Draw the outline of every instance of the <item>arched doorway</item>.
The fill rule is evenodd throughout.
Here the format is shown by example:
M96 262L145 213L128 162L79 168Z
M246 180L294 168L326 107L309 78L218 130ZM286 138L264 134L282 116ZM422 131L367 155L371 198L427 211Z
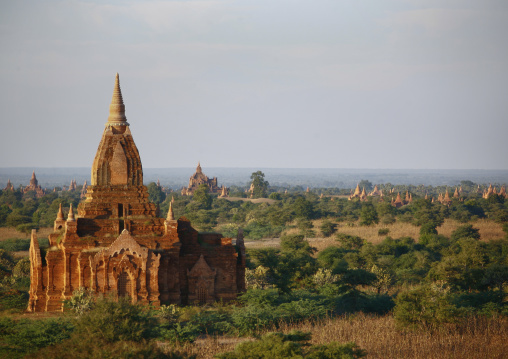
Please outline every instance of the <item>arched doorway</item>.
M127 272L124 271L119 275L118 280L118 288L117 286L118 296L121 297L127 296L131 297L132 289L132 282Z

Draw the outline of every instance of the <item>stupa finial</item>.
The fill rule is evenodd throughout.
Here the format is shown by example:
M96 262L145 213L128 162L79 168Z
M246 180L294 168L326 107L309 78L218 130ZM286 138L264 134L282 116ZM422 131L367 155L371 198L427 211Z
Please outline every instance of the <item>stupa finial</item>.
M59 204L59 209L57 213L57 220L63 220L64 218L62 207L62 203Z
M174 214L173 209L172 202L170 202L170 206L169 207L167 216L166 220L169 221L173 221L174 219Z
M72 203L71 202L69 211L67 221L75 221L75 219L73 209Z
M129 125L126 118L125 113L125 107L122 96L120 86L119 75L120 74L116 73L115 83L111 103L109 109L108 125L112 125L121 126Z

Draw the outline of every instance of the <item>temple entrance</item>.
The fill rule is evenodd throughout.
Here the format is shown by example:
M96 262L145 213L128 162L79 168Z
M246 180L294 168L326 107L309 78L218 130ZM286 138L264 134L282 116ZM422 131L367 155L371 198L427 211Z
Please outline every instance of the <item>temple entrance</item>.
M132 293L132 282L128 274L124 271L119 275L118 280L118 285L117 289L119 298L120 297L124 297L126 296L131 297Z
M207 291L205 287L204 286L200 286L197 291L197 297L199 302L202 303L202 304L207 302Z

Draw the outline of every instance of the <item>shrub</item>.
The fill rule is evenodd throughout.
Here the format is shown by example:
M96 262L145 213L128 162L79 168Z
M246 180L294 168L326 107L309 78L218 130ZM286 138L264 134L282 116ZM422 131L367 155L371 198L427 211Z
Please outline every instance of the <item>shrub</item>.
M460 312L456 306L452 304L447 291L441 288L428 286L422 286L415 289L405 292L400 293L395 300L394 316L397 322L401 325L416 328L434 329L444 323L449 323L457 321L460 317Z
M420 229L420 236L429 235L437 235L438 233L437 228L437 224L433 222L430 222L423 224Z
M298 331L293 331L288 334L284 334L279 332L269 333L263 336L258 341L239 343L234 351L218 354L215 358L224 359L285 359L287 358L300 359L306 358L311 359L352 359L364 357L367 353L358 347L355 343L341 344L336 342L332 342L325 345L317 345L309 346L308 342L311 338L311 333L306 333Z
M343 344L336 342L331 342L324 345L315 345L310 347L307 354L304 358L311 359L353 359L365 357L368 353L366 351L359 348L355 343L351 343Z
M388 228L382 228L378 230L378 235L380 236L384 236L388 235L389 231L390 232Z
M281 194L276 192L274 192L270 194L268 198L276 200L281 200L282 198Z
M457 229L452 232L451 239L452 241L456 241L460 239L469 238L475 239L478 240L480 239L480 235L479 230L475 228L474 229L472 225L464 225L457 228Z
M64 301L64 305L69 309L75 312L79 316L80 316L92 309L94 303L94 299L93 290L81 287L73 292L72 297L69 299Z
M261 339L253 342L243 342L238 345L233 352L228 352L216 355L216 358L225 359L251 359L264 358L269 359L303 358L303 351L302 347L304 342L310 339L310 333L293 332L289 334L277 333L265 334Z
M30 260L27 258L21 258L14 267L12 271L13 276L16 277L22 278L23 277L29 277L30 275Z
M30 245L30 239L24 239L10 238L3 241L0 241L0 249L3 249L10 252L17 251L26 251L29 249Z
M336 224L335 224L328 220L324 220L326 221L323 221L320 227L320 230L323 235L323 236L328 237L335 233L336 231Z
M62 319L30 320L25 320L15 321L8 319L2 319L0 326L0 332L2 335L0 341L1 352L7 354L6 357L21 356L47 346L56 344L70 337L73 327L70 321Z
M29 296L27 291L10 288L4 288L0 290L0 310L7 310L12 309L19 310L23 310L27 309Z
M76 335L57 345L48 347L26 357L29 358L39 358L43 359L47 358L58 359L76 359L81 358L85 359L92 358L96 359L109 358L132 358L155 359L195 359L196 355L190 355L178 352L166 351L153 342L118 341L112 343L108 342L98 341L88 337L84 338Z
M77 322L76 327L77 332L83 335L90 336L101 340L105 342L128 341L140 341L144 339L149 339L157 336L155 329L157 325L156 319L150 316L146 310L138 305L131 304L128 298L120 298L118 302L105 298L100 298L96 303L92 310L82 315Z

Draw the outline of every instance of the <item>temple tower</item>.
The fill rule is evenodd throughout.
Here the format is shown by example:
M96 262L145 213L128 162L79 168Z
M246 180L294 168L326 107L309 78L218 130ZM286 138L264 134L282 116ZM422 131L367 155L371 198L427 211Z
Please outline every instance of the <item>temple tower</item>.
M91 169L91 185L86 188L85 199L78 206L78 212L76 216L71 202L66 220L62 206L58 210L54 224L54 231L49 236L50 247L42 258L34 231L30 247L31 279L28 311L51 311L62 310L62 300L69 299L77 288L86 288L97 294L110 293L117 296L129 296L132 302L149 303L156 306L161 303L188 303L197 300L208 303L217 300L233 300L245 287L244 274L245 262L239 254L242 250L232 245L232 238L224 238L218 233L198 233L184 217L175 220L172 202L166 218L159 218L157 206L149 201L147 189L143 184L143 175L140 157L129 128L117 73L107 122ZM34 172L30 184L37 185Z

